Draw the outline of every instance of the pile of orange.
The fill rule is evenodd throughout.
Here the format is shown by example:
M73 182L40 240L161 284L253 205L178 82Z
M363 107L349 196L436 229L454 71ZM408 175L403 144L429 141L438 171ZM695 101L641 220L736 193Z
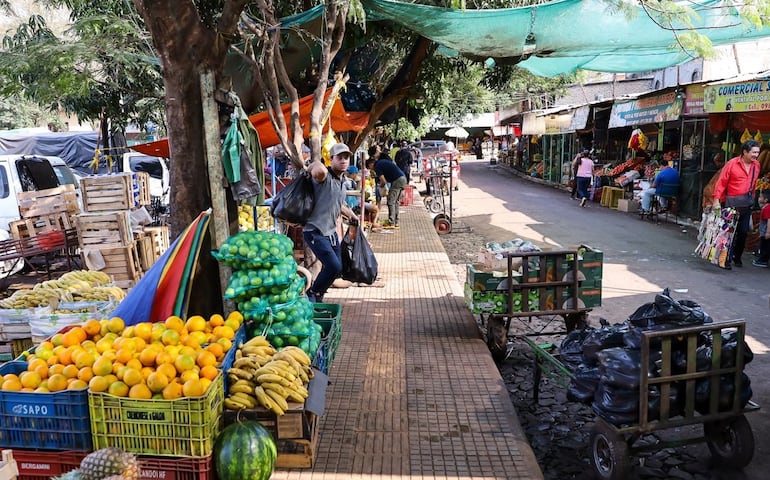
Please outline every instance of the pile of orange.
M240 328L243 318L239 312L233 312L226 319L220 314L212 315L208 320L201 316L193 316L185 320L173 315L163 322L152 323L146 322L126 327L122 319L116 317L99 321L93 320L58 333L39 345L27 358L27 370L18 374L6 374L0 378L0 390L44 393L88 388L93 392L106 392L115 396L142 399L175 399L183 397L198 397L204 395L219 373L218 367L232 346L236 331Z

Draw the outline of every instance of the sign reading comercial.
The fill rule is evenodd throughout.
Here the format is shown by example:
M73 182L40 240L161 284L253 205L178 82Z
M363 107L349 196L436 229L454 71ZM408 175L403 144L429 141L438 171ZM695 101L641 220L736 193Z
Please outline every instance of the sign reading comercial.
M655 123L676 120L678 120L682 110L682 98L674 92L670 92L662 95L653 96L626 101L616 102L613 104L609 121L609 128L614 128Z
M770 110L770 79L765 78L735 83L708 85L704 88L704 108L707 113L740 112Z

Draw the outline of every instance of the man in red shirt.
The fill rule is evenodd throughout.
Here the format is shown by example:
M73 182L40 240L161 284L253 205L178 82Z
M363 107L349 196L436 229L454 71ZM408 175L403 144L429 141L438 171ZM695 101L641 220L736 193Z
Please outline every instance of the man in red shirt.
M750 223L753 200L754 185L760 173L760 165L757 160L760 150L760 144L754 140L749 140L743 143L741 155L728 161L723 168L714 190L713 199L713 206L717 209L721 208L720 202L724 202L726 207L731 207L736 209L738 213L738 221L731 248L732 264L739 268L743 266L741 258L745 245Z

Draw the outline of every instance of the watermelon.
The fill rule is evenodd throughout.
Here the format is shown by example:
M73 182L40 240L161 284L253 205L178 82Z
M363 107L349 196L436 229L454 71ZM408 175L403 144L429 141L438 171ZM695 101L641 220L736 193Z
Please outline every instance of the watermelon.
M214 457L215 469L219 480L268 480L271 476L276 463L277 453L276 445L270 432L257 422L244 420L227 426L221 433L215 442L214 451Z

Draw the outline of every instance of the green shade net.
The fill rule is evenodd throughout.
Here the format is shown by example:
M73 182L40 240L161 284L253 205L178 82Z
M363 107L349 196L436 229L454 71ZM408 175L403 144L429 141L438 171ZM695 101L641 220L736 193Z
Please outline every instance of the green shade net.
M674 32L660 27L640 6L633 6L637 14L630 17L613 9L609 4L600 0L565 0L529 7L483 10L458 10L385 0L362 0L369 20L387 20L397 23L465 56L512 60L536 75L551 76L581 69L608 72L633 72L663 68L685 62L697 56L693 51L689 55L678 46ZM693 29L709 38L715 45L730 44L770 36L770 28L758 28L743 21L734 9L717 0L703 0L690 2L674 2L692 9L696 14L692 19ZM526 43L527 36L534 33L534 42ZM684 29L685 25L674 23L673 28Z

